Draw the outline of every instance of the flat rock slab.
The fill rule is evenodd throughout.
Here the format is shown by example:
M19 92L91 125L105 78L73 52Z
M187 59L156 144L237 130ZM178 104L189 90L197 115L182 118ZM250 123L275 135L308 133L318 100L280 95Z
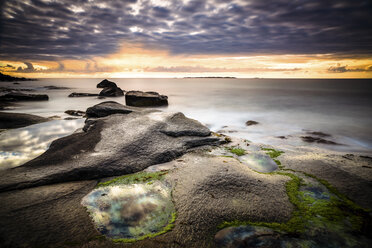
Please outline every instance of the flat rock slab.
M164 95L160 95L159 93L155 92L150 92L134 91L130 91L126 93L125 97L126 101L126 105L131 106L141 107L160 106L167 106L168 104L168 97Z
M48 101L49 99L48 95L42 94L27 94L19 92L13 92L0 96L0 101L11 101L9 102L18 101Z
M0 112L0 129L4 129L17 128L23 127L39 123L49 121L50 119L35 115L28 114L18 113Z
M4 171L0 177L0 191L24 188L69 181L85 180L132 173L140 171L151 165L170 161L184 154L192 148L207 145L215 145L222 142L219 138L210 136L209 129L197 121L187 118L181 113L169 113L150 111L134 112L125 115L121 114L112 115L87 122L85 128L86 132L81 131L54 141L45 153L21 166Z

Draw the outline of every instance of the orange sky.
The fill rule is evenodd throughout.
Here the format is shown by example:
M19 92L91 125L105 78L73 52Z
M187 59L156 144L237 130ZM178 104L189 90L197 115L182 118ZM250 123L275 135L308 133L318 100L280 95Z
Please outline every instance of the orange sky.
M165 50L146 49L142 45L126 44L118 52L105 56L94 57L84 60L64 60L56 62L46 61L0 61L1 71L9 75L33 78L63 78L67 77L74 78L84 77L135 78L139 77L158 78L197 76L231 76L242 78L260 77L265 78L372 78L372 58L339 58L333 54L291 55L233 55L173 55ZM25 62L32 63L34 69L27 69Z

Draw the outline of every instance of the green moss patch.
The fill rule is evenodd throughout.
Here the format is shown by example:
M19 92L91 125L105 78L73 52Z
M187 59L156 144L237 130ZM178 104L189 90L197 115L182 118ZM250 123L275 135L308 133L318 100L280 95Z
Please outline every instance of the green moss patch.
M314 242L323 243L328 241L333 244L329 247L337 247L337 244L344 242L349 245L356 244L365 244L360 240L358 235L363 234L370 220L366 211L340 193L326 181L307 173L302 175L315 179L318 183L313 188L323 189L327 191L324 198L316 197L314 193L310 191L299 172L274 172L269 174L287 176L291 178L285 185L289 201L293 204L295 208L289 221L283 223L273 222L265 222L243 221L238 220L230 221L225 221L218 226L220 229L233 226L261 226L270 228L287 236L315 240Z
M227 147L226 149L230 152L238 156L242 156L246 154L246 150L240 147Z
M115 178L109 181L103 182L97 184L97 187L101 187L117 185L123 184L127 184L140 183L149 182L155 180L162 180L164 176L169 172L167 171L161 171L159 172L141 172L133 174L126 175L118 177Z

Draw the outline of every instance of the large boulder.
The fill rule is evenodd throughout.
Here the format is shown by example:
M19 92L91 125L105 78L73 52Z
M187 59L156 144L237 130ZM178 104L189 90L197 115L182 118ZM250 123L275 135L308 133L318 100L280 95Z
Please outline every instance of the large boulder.
M160 95L160 94L156 92L152 92L132 91L128 91L125 96L126 101L126 105L131 106L141 107L160 106L167 106L168 104L168 97L164 95Z
M3 129L18 128L43 122L50 121L48 120L50 119L39 116L28 114L18 113L0 112L0 129Z
M106 101L93 106L88 108L86 111L86 116L89 118L96 118L103 117L114 114L128 114L134 111L133 110L133 109L118 103L114 101Z
M49 99L48 95L42 94L27 94L19 92L13 92L0 96L0 101L45 101L49 100Z
M125 95L124 94L123 90L122 90L118 87L114 86L116 87L107 87L102 90L99 94L99 96L116 97Z
M45 153L21 166L2 172L0 178L0 191L5 191L62 182L93 179L127 174L140 171L152 165L170 161L197 147L208 145L216 145L222 142L220 138L212 137L209 129L197 121L187 118L181 113L169 113L152 110L145 111L134 111L129 114L116 114L88 121L83 131L77 132L69 136L54 141Z
M97 83L97 88L105 88L110 87L108 88L113 88L117 87L116 83L113 82L106 79L105 79L102 81L98 84Z
M67 96L70 97L88 97L95 96L99 96L98 94L88 93L80 93L74 92L69 95Z

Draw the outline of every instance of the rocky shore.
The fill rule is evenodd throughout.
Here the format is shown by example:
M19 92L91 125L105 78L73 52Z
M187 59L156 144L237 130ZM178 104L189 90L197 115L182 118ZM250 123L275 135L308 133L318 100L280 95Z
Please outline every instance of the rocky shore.
M127 105L113 101L105 101L83 110L67 110L66 114L86 118L84 126L68 136L53 141L48 150L34 159L19 166L1 171L0 180L0 247L204 247L370 247L372 243L372 223L371 218L372 200L372 160L370 156L329 151L314 147L270 146L211 132L208 127L178 112L168 112L128 105L147 106L162 106L168 104L168 98L155 92L128 91ZM48 118L16 113L0 113L0 128L14 128L46 121ZM331 135L319 132L307 132L303 139L307 142L330 142ZM123 91L113 82L105 80L96 86L112 92ZM249 120L246 125L259 125L257 121Z

